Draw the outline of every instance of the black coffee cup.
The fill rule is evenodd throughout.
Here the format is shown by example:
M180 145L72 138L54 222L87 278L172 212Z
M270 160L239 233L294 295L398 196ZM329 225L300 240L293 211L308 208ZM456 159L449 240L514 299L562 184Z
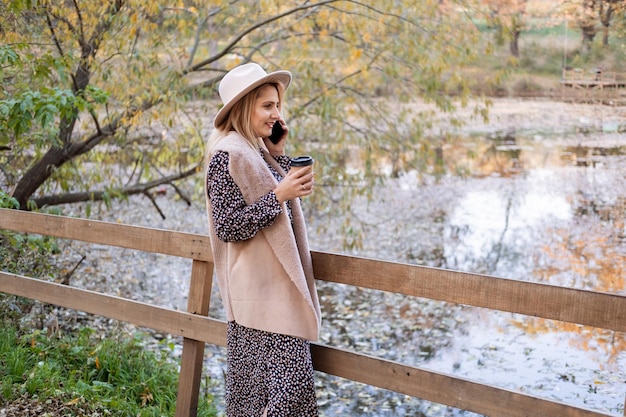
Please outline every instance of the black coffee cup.
M304 156L300 156L292 158L291 159L291 169L298 169L305 168L314 164L314 160L311 156L305 155Z

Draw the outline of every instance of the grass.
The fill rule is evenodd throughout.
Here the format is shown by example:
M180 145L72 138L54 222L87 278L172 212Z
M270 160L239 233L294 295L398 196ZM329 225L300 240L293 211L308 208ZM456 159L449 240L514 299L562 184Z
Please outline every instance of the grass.
M52 399L64 405L64 416L82 416L86 415L155 417L174 415L178 381L178 367L167 350L157 352L143 348L140 336L135 338L113 337L100 340L92 329L84 328L77 334L60 337L50 337L38 331L28 334L21 334L13 327L2 327L0 333L0 406L9 404L13 401L26 398L40 403ZM210 397L200 399L198 416L208 417L217 415Z
M25 325L24 314L29 315L35 322L39 319L32 308L36 301L0 293L0 415L5 415L2 409L7 407L10 416L115 416L150 417L173 416L176 406L179 364L173 359L172 346L165 346L161 349L146 349L143 336L139 334L134 338L108 333L104 339L88 326L77 332L48 335ZM30 276L51 277L59 275L51 258L60 251L55 238L0 231L0 269ZM198 416L209 417L218 415L208 390L211 381L205 381L206 386L199 404ZM15 208L15 204L6 194L0 193L0 207Z

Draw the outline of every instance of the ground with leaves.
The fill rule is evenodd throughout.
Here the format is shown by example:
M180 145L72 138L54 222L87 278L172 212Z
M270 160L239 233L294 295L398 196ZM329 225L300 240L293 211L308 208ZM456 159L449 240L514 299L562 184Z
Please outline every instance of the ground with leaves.
M67 416L69 412L76 416L82 416L97 417L100 415L91 413L80 405L73 404L67 405L60 400L55 398L46 399L44 402L32 398L24 397L5 405L0 405L0 417L31 417L35 416L44 417Z

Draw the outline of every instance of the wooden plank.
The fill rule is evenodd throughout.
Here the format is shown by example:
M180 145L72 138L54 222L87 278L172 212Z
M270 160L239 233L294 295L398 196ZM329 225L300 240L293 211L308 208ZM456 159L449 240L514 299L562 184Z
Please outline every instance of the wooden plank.
M167 333L222 346L226 346L226 323L206 317L156 306L140 302L59 284L2 272L0 272L0 292L38 300L47 303L135 324L139 326L153 329Z
M210 243L208 236L135 226L83 219L6 209L0 209L0 228L13 231L38 234L99 244L119 247L207 261L213 261Z
M190 313L206 316L209 310L210 304L213 273L213 263L196 260L194 260L192 264L192 268L187 310Z
M604 80L564 80L560 82L566 86L575 88L580 89L584 88L593 89L614 88L619 88L623 86L616 81Z
M610 415L583 408L579 408L529 395L431 371L344 350L313 344L311 348L315 370L419 398L488 416L507 417L597 417Z
M323 253L313 252L316 277L329 281L457 303L625 331L626 297L466 273ZM131 323L184 337L190 361L184 361L184 368L193 370L194 380L199 374L202 364L204 342L225 346L226 323L193 314L179 312L121 298L0 272L0 291L6 292ZM322 349L334 362L328 363L323 359L316 359L316 369L347 378L441 403L487 414L490 404L523 402L529 404L530 415L539 408L548 415L572 416L604 415L577 410L571 414L557 407L568 407L539 399L519 400L528 396L497 389L476 392L478 384L398 364L393 365L376 358L355 359L354 366L342 369L348 358L343 355L359 355L316 345L315 350ZM206 236L86 220L0 209L0 228L59 237L203 260L193 268L192 275L199 277L208 274L207 263L213 259ZM208 310L210 290L206 298L206 279L202 290L191 292L189 308L194 312ZM472 391L469 400L483 396L475 408L468 408L459 396L441 398L435 394L448 391L459 383L458 392ZM415 381L398 386L403 371L407 377L419 375L417 386L438 384L439 388L422 394L415 391ZM193 398L185 394L182 408L194 413ZM371 360L381 364L376 372L370 372ZM379 379L384 372L393 372L389 379ZM498 409L496 415L519 415L504 413Z
M199 392L202 374L205 342L184 338L178 389L175 417L196 417L198 408ZM187 312L203 316L208 314L210 303L213 269L213 263L193 260Z
M533 416L589 417L606 415L576 408L489 386L364 355L319 345L312 345L315 370L443 404L484 414L506 417ZM226 323L198 315L153 306L138 302L57 284L0 272L0 292L31 298L57 305L132 323L164 332L219 345L225 346Z
M475 274L440 269L318 252L312 252L313 262L316 278L328 281L443 301L551 319L626 332L626 296L616 295L562 287L538 283L526 282Z
M315 369L345 378L414 396L447 405L489 415L518 417L523 415L577 417L607 416L603 414L575 408L521 394L388 361L324 346L312 345ZM0 291L86 312L124 321L187 338L225 346L226 323L198 315L171 310L121 298L11 274L0 272ZM522 415L523 406L532 411Z

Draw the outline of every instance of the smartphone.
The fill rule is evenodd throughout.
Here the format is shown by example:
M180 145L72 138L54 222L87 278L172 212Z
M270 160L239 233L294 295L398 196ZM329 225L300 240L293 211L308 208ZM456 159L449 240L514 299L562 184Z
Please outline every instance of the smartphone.
M269 139L272 143L277 144L280 140L283 135L284 131L280 122L278 121L277 120L273 126L271 136L270 134Z

